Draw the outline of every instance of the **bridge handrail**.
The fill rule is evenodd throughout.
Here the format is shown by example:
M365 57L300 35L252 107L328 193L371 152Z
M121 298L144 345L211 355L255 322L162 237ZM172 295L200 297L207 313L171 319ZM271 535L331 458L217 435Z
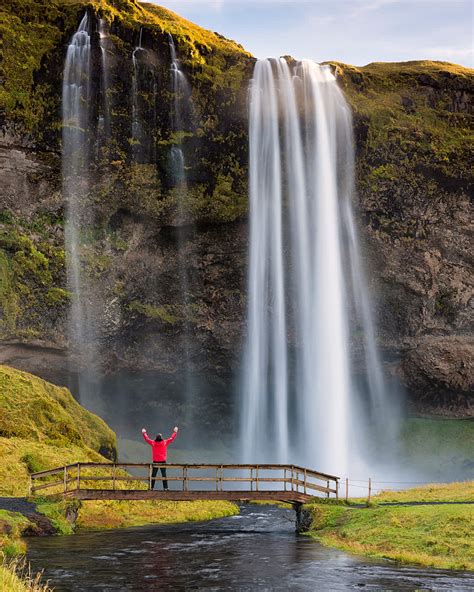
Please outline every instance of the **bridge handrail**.
M338 498L339 482L339 477L295 465L283 464L240 464L174 463L166 464L166 470L182 470L181 476L175 476L171 475L167 477L158 476L152 477L152 468L162 466L156 463L79 462L48 470L32 473L30 477L30 494L41 490L63 486L63 494L72 491L69 486L76 483L76 490L81 490L81 482L92 481L112 481L115 492L117 481L128 482L147 482L151 485L152 478L156 481L178 481L183 483L183 491L188 491L188 484L194 482L214 482L217 490L224 491L223 484L231 482L238 483L246 482L250 484L250 490L258 491L259 484L270 483L281 483L284 487L284 491L292 491L299 492L299 488L303 489L305 495L310 495L307 490L323 493L329 497L332 493ZM138 468L147 469L148 476L136 476L128 474L117 474L117 470L121 471L126 468ZM83 469L112 469L112 474L100 475L92 475L84 474ZM216 470L215 476L209 477L192 475L193 470ZM250 471L249 476L224 476L224 471ZM283 472L283 476L271 477L262 476L262 471L278 471ZM62 479L39 484L38 480L62 474ZM324 485L310 481L309 479L324 481ZM75 475L69 475L72 470L76 471ZM332 488L331 482L335 483Z

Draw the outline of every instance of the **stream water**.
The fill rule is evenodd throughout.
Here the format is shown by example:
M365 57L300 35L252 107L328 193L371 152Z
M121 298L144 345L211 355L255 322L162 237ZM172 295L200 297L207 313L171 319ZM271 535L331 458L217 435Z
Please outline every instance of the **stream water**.
M57 592L87 592L91 590L130 591L181 590L306 590L337 591L342 590L465 591L474 589L474 575L458 572L400 567L393 563L358 558L339 551L323 547L308 537L295 534L293 511L267 506L242 506L240 515L208 522L145 527L104 532L83 533L68 537L32 538L28 544L28 557L34 570L44 569L44 575Z

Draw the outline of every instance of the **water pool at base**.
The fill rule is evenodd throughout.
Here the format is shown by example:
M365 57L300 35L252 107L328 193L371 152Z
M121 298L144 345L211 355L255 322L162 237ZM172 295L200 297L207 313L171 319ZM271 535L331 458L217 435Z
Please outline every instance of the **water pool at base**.
M268 506L243 505L240 515L206 522L144 527L109 531L81 533L67 537L31 538L28 543L28 557L34 571L44 569L44 576L57 592L111 591L115 592L173 590L234 590L241 591L266 590L337 591L341 590L414 591L474 591L474 574L403 566L390 562L368 560L324 547L308 537L294 533L294 511Z

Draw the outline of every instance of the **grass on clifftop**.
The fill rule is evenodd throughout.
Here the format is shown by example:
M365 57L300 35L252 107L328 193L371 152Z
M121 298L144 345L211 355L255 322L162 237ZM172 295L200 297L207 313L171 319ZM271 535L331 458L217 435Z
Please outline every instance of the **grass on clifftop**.
M390 559L403 563L410 563L431 567L453 569L474 569L474 541L472 534L474 527L474 505L470 505L380 506L375 505L367 508L356 508L344 505L314 504L307 507L311 509L313 520L310 535L327 545L366 556ZM474 501L474 482L433 485L400 492L386 492L375 497L373 501L422 501L441 500L450 501L469 500Z

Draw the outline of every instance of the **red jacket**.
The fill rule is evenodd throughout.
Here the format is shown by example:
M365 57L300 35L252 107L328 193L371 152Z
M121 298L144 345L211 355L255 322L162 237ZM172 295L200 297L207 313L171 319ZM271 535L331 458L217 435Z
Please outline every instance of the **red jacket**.
M169 439L164 439L160 442L153 440L149 438L146 432L144 432L143 436L145 440L152 448L152 454L153 462L165 462L167 457L167 447L176 437L177 433L174 432Z

